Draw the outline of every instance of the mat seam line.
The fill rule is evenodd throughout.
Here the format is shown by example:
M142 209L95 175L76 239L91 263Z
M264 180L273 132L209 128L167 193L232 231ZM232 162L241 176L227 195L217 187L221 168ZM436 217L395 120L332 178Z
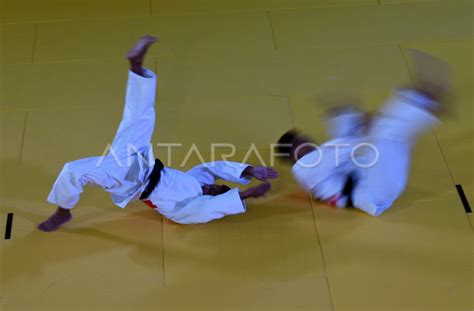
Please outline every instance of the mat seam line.
M92 57L74 58L56 59L36 60L35 64L55 64L78 63L85 63L102 62L106 61L115 62L123 61L123 59L119 57L113 56L115 57L97 57L99 58ZM401 44L399 40L395 41L374 42L370 42L362 44L356 44L357 48L369 48L373 47L375 48L393 46L398 46L404 44L409 45L418 42L413 40L401 40ZM467 37L447 38L434 38L423 40L421 42L431 42L448 43L464 41L472 41L473 37L465 36ZM10 63L6 62L6 63L1 64L10 66L13 65L27 65L32 63L30 62L14 62ZM324 48L338 47L338 44L326 44ZM150 57L159 57L158 53L154 54L150 54ZM174 48L170 48L174 56L176 56Z
M268 20L270 25L271 32L274 45L274 49L277 50L278 48L277 42L276 39L275 31L271 16L271 10L268 10L267 13Z
M167 13L156 16L160 17L175 17L202 15L225 14L237 14L241 13L264 12L269 10L276 11L285 11L323 9L357 7L367 7L377 5L373 3L363 3L357 4L346 4L324 5L307 6L297 7L268 8L256 9L243 9L216 11L211 11L191 12L178 14L176 13ZM119 19L139 19L147 15L139 14L137 15L119 15L107 17L72 18L60 19L41 19L41 18L23 21L11 22L13 21L0 23L0 26L13 25L20 25L36 23L75 22L84 21L86 22Z
M166 287L166 278L165 259L165 251L164 232L164 227L165 225L164 220L164 216L161 216L161 227L162 235L161 233L162 239L162 260L163 278L163 286Z
M448 171L452 184L455 185L456 183L450 168L448 164L444 153L440 143L433 126L431 125L430 124L431 131L432 133L444 163ZM412 84L413 85L415 84L415 80L411 71L405 54L401 45L402 44L398 44L399 50L401 54L406 67Z
M166 274L165 255L165 244L164 233L165 235L164 228L165 224L164 221L164 217L165 216L161 215L161 233L162 253L162 262L163 282L163 287L166 287ZM158 58L157 56L153 58L154 60L154 69L156 74L158 74Z
M438 149L440 153L444 163L447 169L452 183L457 192L458 196L459 201L460 200L465 213L464 213L468 223L471 227L472 228L474 228L473 224L471 222L469 215L470 214L465 211L464 203L461 198L458 191L457 186L457 184L455 180L451 170L449 166L440 142L433 127L431 125L431 129L436 143L438 147Z
M31 63L34 63L35 61L35 56L37 43L38 31L39 27L39 23L35 23L35 33L34 37L32 53L31 58Z
M453 175L448 163L440 142L436 133L432 125L430 125L431 129L440 153L442 157L444 163L447 168L451 181L454 184L452 185L456 185L456 182Z
M314 211L313 201L312 201L310 193L307 193L310 204L310 207L313 218L313 223L316 235L318 239L319 250L320 250L322 261L323 267L324 269L327 286L330 301L331 305L331 310L335 311L334 310L334 306L332 294L330 286L326 262L322 246L321 240L317 223L316 219L316 215Z
M293 127L294 128L296 128L296 126L294 118L293 111L291 103L290 98L289 96L284 96L287 97L287 101L289 108L290 112L290 116Z
M23 132L22 136L20 152L19 159L19 163L23 162L22 161L24 145L25 141L26 133L27 123L29 112L27 109L25 112L25 118L23 128Z
M430 125L432 135L433 135L438 151L440 154L445 166L447 170L452 184L457 191L456 185L457 185L452 172L448 163L444 152L438 137L432 125ZM398 44L399 49L410 77L411 82L414 86L414 78L407 61L406 56L401 45L402 44ZM470 220L468 213L464 213L468 223L471 227L472 228L474 228L474 227ZM463 207L464 209L464 204Z

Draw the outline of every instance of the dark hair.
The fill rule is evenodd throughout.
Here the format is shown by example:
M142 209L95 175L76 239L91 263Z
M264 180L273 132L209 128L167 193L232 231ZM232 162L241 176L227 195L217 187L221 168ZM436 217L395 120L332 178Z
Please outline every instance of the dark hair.
M293 143L294 143L294 139L299 135L298 131L297 131L293 129L284 133L280 138L277 143L276 149L279 154L290 154L294 146Z

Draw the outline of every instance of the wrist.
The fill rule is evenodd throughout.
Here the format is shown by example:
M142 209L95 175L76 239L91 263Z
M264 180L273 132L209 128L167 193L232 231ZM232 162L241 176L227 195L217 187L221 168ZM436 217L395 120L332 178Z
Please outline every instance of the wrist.
M241 200L244 200L248 198L249 196L248 197L248 193L245 189L245 191L240 191L239 194Z
M246 167L242 173L242 177L253 177L254 167L249 165L249 166Z

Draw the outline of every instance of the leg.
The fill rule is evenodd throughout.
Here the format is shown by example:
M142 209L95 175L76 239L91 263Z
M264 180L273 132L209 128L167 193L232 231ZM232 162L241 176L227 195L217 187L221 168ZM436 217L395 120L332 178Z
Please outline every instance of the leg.
M326 121L326 127L329 133L333 139L347 137L360 137L366 134L368 118L367 113L362 112L358 108L354 106L347 105L345 106L338 106L333 108L328 111Z
M137 150L149 145L154 128L155 116L155 109L156 77L154 73L142 67L142 63L148 47L157 40L155 37L145 36L139 40L135 47L128 53L127 57L130 62L130 70L128 78L125 106L122 119L112 144L112 150L117 154L127 154L128 149L131 147Z
M446 110L443 106L446 102L447 96L450 92L450 86L451 72L448 64L432 56L417 50L409 50L408 54L411 58L413 70L415 75L414 87L410 89L397 90L375 119L371 127L370 134L373 143L379 152L379 158L376 164L372 167L359 170L361 177L354 190L354 206L374 216L378 216L391 206L406 187L409 171L411 153L412 147L419 135L431 129L438 121L436 115Z
M371 127L370 134L371 143L378 150L379 158L372 167L364 168L359 168L360 177L354 192L354 206L374 216L378 216L391 206L404 190L408 179L411 154L411 150L419 135L431 129L431 126L436 124L438 120L432 113L440 103L434 101L423 92L415 89L396 91L394 95L387 103L380 115L376 117ZM358 159L363 159L363 156Z
M358 168L355 186L352 195L353 206L364 211L373 216L378 216L388 209L404 190L407 182L409 170L411 151L411 146L409 142L385 140L384 139L378 140L372 142L379 152L379 157L374 166L367 168ZM370 163L375 158L371 157L367 157L366 163ZM364 163L360 156L357 160Z
M105 189L114 187L116 183L114 178L111 178L107 171L116 169L108 165L97 166L99 158L88 158L70 162L65 164L63 169L56 180L48 197L48 202L58 206L58 210L45 221L38 226L39 229L46 232L56 230L62 225L68 222L72 217L70 211L77 203L86 185L98 185ZM111 160L109 163L113 163Z
M423 94L438 104L434 105L429 105L423 108L430 111L433 114L438 114L446 112L450 110L447 104L449 103L450 95L452 95L452 87L451 83L452 77L452 73L449 64L442 60L421 51L413 49L408 49L407 54L412 62L413 74L415 79L414 84L414 89Z
M371 144L379 152L377 161L373 152L370 157L365 154L358 157L358 161L368 164L374 161L374 165L366 168L362 167L358 168L359 178L353 193L353 202L354 206L374 216L378 216L391 206L394 202L405 189L408 177L412 147L418 135L430 129L432 124L436 123L437 119L425 110L417 108L417 104L428 104L430 99L414 90L404 90L398 92L388 101L387 105L380 115L375 118L371 127L369 139Z
M58 208L54 214L50 216L47 220L38 225L38 229L44 232L49 232L57 230L57 229L71 220L72 216L69 209L61 208L63 207L58 207Z
M125 107L122 120L112 146L112 151L119 155L127 154L129 144L133 144L134 148L138 149L149 144L154 126L155 115L154 106L156 82L156 76L150 71L142 68L143 59L149 46L158 39L145 35L127 55L130 62L130 68ZM99 158L89 158L67 163L58 177L48 198L49 202L59 206L58 210L38 227L41 231L54 231L71 219L70 209L76 205L85 185L92 184L99 185L108 191L116 185L116 178L110 177L124 172L114 163L116 159L111 159L107 165L97 166Z

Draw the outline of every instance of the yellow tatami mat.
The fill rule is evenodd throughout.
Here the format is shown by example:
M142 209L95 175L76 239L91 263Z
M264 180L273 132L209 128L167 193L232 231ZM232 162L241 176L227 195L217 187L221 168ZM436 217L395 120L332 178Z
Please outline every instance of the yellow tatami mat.
M472 234L474 219L461 199L456 186L463 189L468 203L474 202L473 129L473 0L384 0L223 0L138 0L77 0L4 0L0 7L0 311L72 310L206 310L467 311L473 309ZM156 105L155 154L172 167L186 170L199 163L199 157L211 161L212 143L234 144L235 149L221 145L217 157L230 154L230 160L272 165L271 146L285 130L296 127L323 143L328 137L323 121L328 102L335 99L354 103L374 113L395 87L412 85L412 67L406 56L407 48L416 48L446 60L453 67L453 97L449 114L442 118L442 123L422 137L414 149L408 188L389 211L377 218L352 209L336 209L313 199L297 186L286 163L273 163L281 175L266 198L247 201L247 213L199 225L181 225L170 222L139 202L122 209L113 206L108 193L89 187L73 212L73 220L57 232L43 234L35 227L56 209L45 201L56 176L66 161L103 154L121 119L127 75L126 52L142 34L160 35L161 41L150 49L145 66L159 74ZM157 143L181 143L182 147L171 150L172 159ZM4 239L9 212L14 215L10 239ZM201 154L188 152L194 143Z
M37 25L33 24L15 24L11 25L4 25L0 26L0 37L2 42L2 46L15 48L3 48L0 54L0 64L27 63L32 61L34 47L37 28Z

